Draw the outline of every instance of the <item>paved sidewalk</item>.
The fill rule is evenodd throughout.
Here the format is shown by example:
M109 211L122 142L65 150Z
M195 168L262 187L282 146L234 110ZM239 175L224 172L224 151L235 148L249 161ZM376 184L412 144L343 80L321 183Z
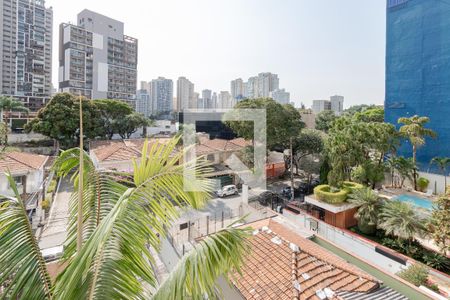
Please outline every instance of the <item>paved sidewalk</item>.
M40 238L39 245L40 249L45 249L60 246L62 246L66 238L67 234L67 226L69 214L69 207L70 197L73 190L73 186L68 179L62 179L61 183L52 206L49 217L48 222L45 226Z

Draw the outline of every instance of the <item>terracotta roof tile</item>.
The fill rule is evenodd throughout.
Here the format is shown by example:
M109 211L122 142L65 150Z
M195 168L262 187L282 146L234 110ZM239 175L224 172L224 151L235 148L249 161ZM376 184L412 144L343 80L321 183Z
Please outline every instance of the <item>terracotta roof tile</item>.
M124 161L133 159L137 158L141 156L141 152L145 141L145 139L136 139L134 140L118 140L98 141L94 141L90 143L90 149L95 155L99 161ZM156 143L161 144L165 144L169 142L171 138L159 138L155 139L148 139L148 151L150 151L151 146Z
M259 229L258 234L254 235L250 240L252 251L246 258L242 271L242 277L237 273L230 275L230 279L239 290L245 299L294 299L298 296L302 299L319 299L315 292L328 288L335 292L343 291L368 293L378 288L380 283L376 279L319 246L311 241L301 237L272 219L265 223L261 222L251 224L252 228ZM290 248L290 242L300 247L297 252ZM300 292L293 286L296 280L300 286ZM282 243L276 244L273 239L277 239ZM263 226L267 227L270 231L262 230Z
M19 152L13 151L15 152L10 152L3 155L0 159L0 172L7 172L9 169L12 174L20 172L40 169L46 162L48 158L48 156L29 153L23 152Z

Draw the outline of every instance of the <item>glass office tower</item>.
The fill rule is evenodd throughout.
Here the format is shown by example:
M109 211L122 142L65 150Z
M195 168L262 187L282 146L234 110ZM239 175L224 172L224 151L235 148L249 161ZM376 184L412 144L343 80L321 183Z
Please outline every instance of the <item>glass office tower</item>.
M427 170L431 159L436 156L445 156L450 157L450 0L387 0L387 28L385 120L398 126L397 121L399 117L409 117L414 115L427 116L431 119L428 127L437 132L438 138L433 140L427 138L426 145L418 150L418 161L420 169ZM407 140L399 150L399 154L409 157L413 155L411 146Z

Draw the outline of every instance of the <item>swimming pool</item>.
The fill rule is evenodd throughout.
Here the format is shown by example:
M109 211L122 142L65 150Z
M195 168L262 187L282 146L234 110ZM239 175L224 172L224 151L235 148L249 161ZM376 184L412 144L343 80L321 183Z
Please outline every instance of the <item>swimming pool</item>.
M431 201L427 199L412 195L405 194L401 194L393 198L394 200L398 200L404 202L408 202L416 206L429 210L431 210L433 205Z

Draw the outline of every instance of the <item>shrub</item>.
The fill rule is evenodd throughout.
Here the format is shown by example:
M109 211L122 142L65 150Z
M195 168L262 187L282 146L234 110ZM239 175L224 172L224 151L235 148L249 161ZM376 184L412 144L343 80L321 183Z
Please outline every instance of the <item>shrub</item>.
M416 286L427 285L428 274L428 270L425 266L418 264L414 264L412 265L406 269L398 273L397 275L403 279L415 285Z
M361 184L355 182L345 181L342 184L342 188L345 189L347 189L349 193L354 192L352 191L358 189L362 189L364 186Z
M55 191L57 182L56 181L54 178L50 183L47 190L48 193L51 193Z
M44 209L46 211L48 211L50 207L50 201L46 199L47 200L43 200L41 204L43 210Z
M417 183L419 190L423 192L426 192L427 189L429 184L429 180L423 177L419 177L421 178L418 178Z
M324 202L332 204L336 204L345 202L347 198L347 196L349 192L347 189L342 189L335 192L332 191L330 186L328 185L320 185L315 188L314 189L314 194L317 199Z
M428 252L423 255L423 260L427 265L428 266L436 269L441 271L448 272L449 269L450 271L450 260L449 258L439 254L438 253Z

